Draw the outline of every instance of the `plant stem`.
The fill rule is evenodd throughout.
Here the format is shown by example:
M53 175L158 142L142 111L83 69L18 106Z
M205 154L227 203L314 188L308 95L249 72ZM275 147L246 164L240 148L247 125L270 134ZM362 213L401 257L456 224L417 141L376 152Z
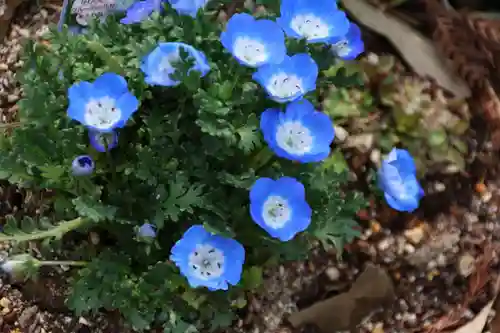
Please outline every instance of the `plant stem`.
M14 241L18 242L38 240L43 238L56 237L60 235L64 234L79 227L87 221L87 220L80 217L72 220L60 222L58 225L51 229L43 231L30 234L20 234L12 235L0 234L0 241Z
M39 264L41 266L63 266L61 265L70 266L76 266L80 267L88 265L86 261L52 261L48 260L50 261L40 261Z
M109 147L108 138L104 137L104 144L109 167L110 167L112 174L112 184L116 185L117 183L117 179L116 168L113 162L113 159L111 155Z

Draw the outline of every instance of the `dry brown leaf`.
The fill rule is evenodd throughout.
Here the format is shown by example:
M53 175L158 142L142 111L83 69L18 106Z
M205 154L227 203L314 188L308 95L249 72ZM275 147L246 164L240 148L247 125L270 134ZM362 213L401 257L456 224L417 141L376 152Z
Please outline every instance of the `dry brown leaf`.
M365 270L354 283L350 290L344 293L319 302L308 308L292 314L289 318L289 322L295 327L299 327L308 324L313 324L319 328L322 333L335 333L339 331L350 330L354 329L362 320L376 310L394 299L394 289L391 278L388 275L385 270L375 265L369 264Z
M364 25L376 32L384 36L397 48L401 55L417 74L424 77L432 77L440 86L454 94L459 99L470 97L471 92L467 84L447 67L444 60L435 47L431 40L428 39L402 21L379 9L366 3L365 0L341 0L344 7Z
M492 300L484 307L474 319L463 326L454 331L453 333L482 333L487 323L488 318L492 308L494 301Z

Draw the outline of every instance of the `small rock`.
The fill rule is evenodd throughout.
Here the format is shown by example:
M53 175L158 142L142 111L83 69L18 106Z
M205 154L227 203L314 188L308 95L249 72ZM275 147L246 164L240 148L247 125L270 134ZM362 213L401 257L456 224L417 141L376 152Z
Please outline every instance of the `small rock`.
M406 254L411 254L415 252L415 247L412 245L408 243L407 242L404 246L404 252L408 253Z
M6 307L2 309L1 312L2 316L4 316L12 311L11 310L11 309L7 307Z
M373 149L370 154L370 158L371 162L378 166L380 165L381 161L381 151L378 149Z
M32 318L37 314L38 308L37 306L32 306L23 310L21 314L18 319L19 324L22 328L26 328L30 326Z
M8 65L4 63L0 63L0 71L5 71L9 69L9 66Z
M5 308L9 308L11 304L11 302L8 298L4 297L3 296L0 300L0 307Z
M443 192L447 189L446 188L445 184L440 182L436 182L434 185L434 187L437 193L438 192Z
M335 132L335 139L339 141L339 142L343 142L347 139L348 135L347 129L346 131L343 127L338 126L334 126Z
M445 267L447 264L447 259L445 255L441 253L437 256L436 261L437 265L441 267Z
M457 268L459 272L463 277L467 277L473 273L475 269L475 258L471 255L469 253L465 253L459 258Z
M392 242L393 241L389 238L384 238L379 242L377 247L379 251L386 251L391 246Z
M338 281L340 277L340 273L339 269L333 266L326 268L325 274L329 279L329 280L333 282Z
M10 94L7 97L7 101L10 103L14 103L18 101L20 97L18 95Z
M416 245L420 244L423 239L425 235L425 233L422 227L421 226L417 226L417 227L411 229L405 230L404 235L412 244Z

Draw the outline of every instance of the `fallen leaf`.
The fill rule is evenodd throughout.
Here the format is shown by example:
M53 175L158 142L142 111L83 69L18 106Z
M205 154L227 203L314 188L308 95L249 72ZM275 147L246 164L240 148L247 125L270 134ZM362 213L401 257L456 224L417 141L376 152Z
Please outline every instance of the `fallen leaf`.
M417 74L424 77L428 76L431 77L442 87L453 93L457 98L462 99L470 96L471 92L467 84L459 77L452 72L446 65L443 58L435 47L432 41L424 37L417 31L399 19L390 15L390 14L366 3L365 0L341 0L344 7L364 25L376 32L386 37L401 54L401 55Z
M374 311L393 300L395 296L394 288L391 279L384 269L369 263L364 271L354 283L349 291L322 301L318 302L310 307L292 314L289 318L289 322L295 327L300 327L306 324L312 324L318 327L322 333L335 333L339 331L350 330L354 329L360 322Z
M493 300L486 305L474 319L458 329L452 333L482 333L486 324L494 302Z

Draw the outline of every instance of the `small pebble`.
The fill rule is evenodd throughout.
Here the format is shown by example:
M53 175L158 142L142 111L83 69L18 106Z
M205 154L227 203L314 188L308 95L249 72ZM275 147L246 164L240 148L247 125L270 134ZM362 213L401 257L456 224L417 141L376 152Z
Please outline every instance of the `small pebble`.
M333 266L329 267L328 267L325 272L326 276L328 277L330 281L334 282L339 280L341 275L339 269Z
M8 298L4 297L3 296L0 300L0 307L5 308L9 308L11 304L11 302Z
M457 268L459 272L463 277L467 277L473 273L475 269L475 258L471 255L469 253L465 253L459 258Z
M418 226L417 227L410 229L404 231L404 235L412 244L416 245L421 243L425 235L425 233L422 226Z

